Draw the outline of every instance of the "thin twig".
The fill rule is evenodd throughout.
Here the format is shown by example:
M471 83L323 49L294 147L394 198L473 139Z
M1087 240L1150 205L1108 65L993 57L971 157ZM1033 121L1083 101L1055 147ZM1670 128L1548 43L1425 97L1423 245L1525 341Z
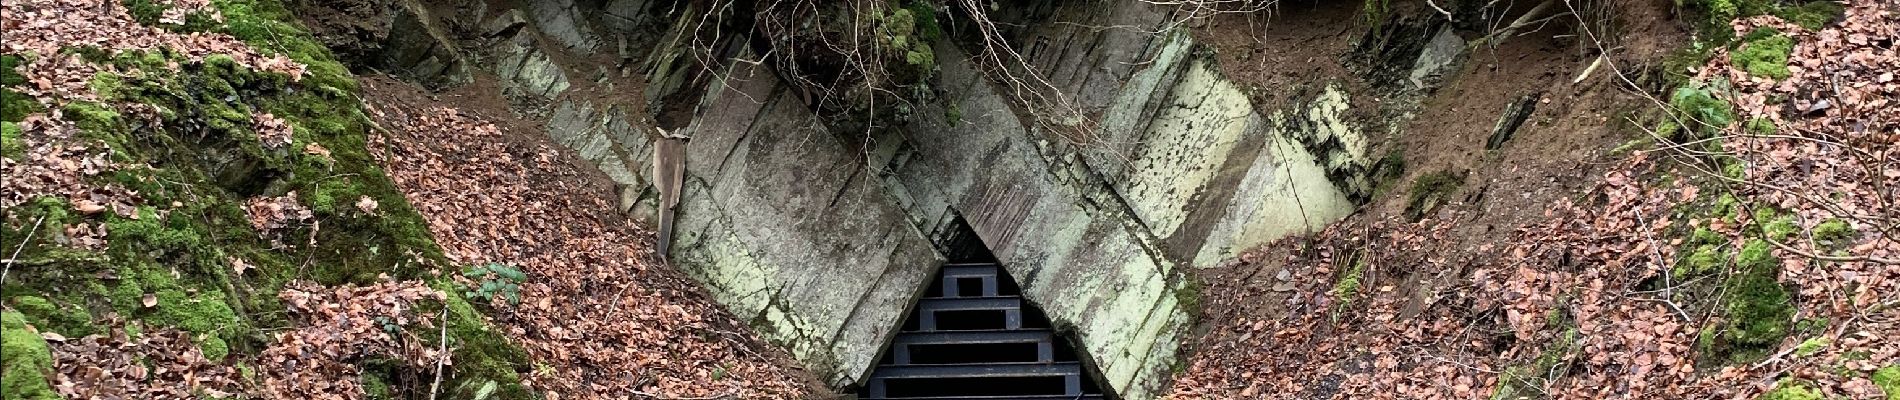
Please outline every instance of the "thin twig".
M448 357L447 347L448 343L446 332L448 325L448 321L446 317L449 309L445 303L438 321L441 325L440 340L434 379L431 386L430 399L436 400L442 379L442 371Z
M11 266L12 266L25 246L30 242L43 222L45 215L41 214L36 220L34 225L27 233L21 243L17 246L15 250L5 261L4 268L0 268L0 286L4 286L5 278L10 271Z

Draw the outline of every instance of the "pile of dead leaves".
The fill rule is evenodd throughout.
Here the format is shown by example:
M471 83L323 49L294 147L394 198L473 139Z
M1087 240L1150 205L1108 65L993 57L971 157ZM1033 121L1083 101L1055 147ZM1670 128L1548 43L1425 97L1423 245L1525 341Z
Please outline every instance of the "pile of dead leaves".
M1771 25L1796 38L1789 79L1777 81L1748 75L1719 56L1703 77L1728 77L1735 89L1722 95L1749 116L1773 120L1778 132L1764 133L1738 123L1722 128L1722 156L1737 159L1740 177L1711 164L1706 154L1684 154L1666 149L1637 155L1614 166L1584 197L1550 206L1542 220L1494 238L1446 238L1445 231L1466 219L1455 211L1418 223L1352 219L1301 242L1290 241L1247 257L1206 281L1210 328L1170 396L1177 399L1286 398L1423 399L1518 398L1750 399L1787 384L1827 398L1893 398L1869 379L1875 370L1900 363L1900 292L1900 230L1893 202L1900 197L1900 109L1894 71L1900 70L1900 20L1889 2L1851 0L1844 20L1815 32L1765 16L1737 23L1738 34ZM1795 313L1783 322L1826 321L1820 326L1794 330L1755 361L1714 360L1701 344L1736 317L1725 314L1722 295L1690 288L1723 288L1741 266L1727 258L1724 272L1677 281L1672 271L1687 255L1684 230L1705 229L1736 247L1748 240L1769 243ZM1735 218L1685 211L1684 205L1708 204L1717 190L1734 196ZM1701 181L1657 178L1684 170L1708 175ZM1339 281L1350 275L1363 283L1342 291ZM1791 232L1785 240L1762 233L1777 229ZM1839 224L1828 237L1818 234L1827 223ZM1257 260L1267 254L1284 254L1285 260Z
M39 99L92 99L92 94L85 83L93 77L89 72L97 68L77 59L75 55L62 55L62 49L89 47L114 55L130 51L154 51L167 50L181 54L191 61L201 61L210 55L227 55L243 66L262 71L285 73L294 81L305 76L306 67L282 55L264 56L233 36L215 33L180 33L141 24L128 13L124 4L117 0L21 0L6 2L0 10L0 53L12 55L30 55L30 63L22 67L20 72L29 84L21 90L27 95ZM184 14L202 12L206 7L197 1L178 1L172 9L181 20Z
M373 138L371 146L400 189L429 221L431 230L451 260L464 265L495 263L519 266L528 278L520 284L520 302L493 301L494 320L537 361L551 367L523 377L530 386L547 394L548 399L620 399L628 396L690 398L802 398L809 389L779 357L759 354L759 341L679 273L653 263L647 235L616 214L608 198L612 188L588 184L574 160L540 139L511 136L485 120L452 109L401 103L419 95L383 87L397 93L371 96L372 115L388 131Z
M169 328L143 332L133 339L118 323L107 323L109 335L93 335L74 340L48 336L58 368L53 381L56 390L67 399L176 399L229 398L242 391L242 381L236 368L206 359L199 347L191 339L190 333Z
M441 358L450 356L422 344L422 340L409 333L409 327L436 327L433 316L416 314L416 307L424 302L440 304L446 296L418 282L396 282L385 279L375 285L328 288L310 284L294 284L278 295L287 305L298 326L294 331L276 334L276 343L258 355L256 361L262 380L261 395L271 399L325 399L352 400L364 398L364 391L359 382L362 372L359 362L370 358L401 361L408 368L424 370L449 361Z
M282 233L292 228L301 226L306 222L314 221L313 211L297 201L297 192L293 191L281 196L261 196L247 200L245 208L248 220L261 238L266 238L281 246ZM314 240L316 229L311 230L311 240Z
M11 158L0 158L0 170L8 178L0 184L6 191L0 195L0 207L12 208L37 197L48 196L66 197L79 204L91 201L93 190L107 191L106 196L124 200L131 193L113 186L95 188L88 184L92 178L119 168L109 157L102 144L84 142L74 137L77 132L70 122L53 115L29 115L19 123L22 133L20 139L26 150L17 162ZM105 210L100 208L79 211L89 214ZM94 207L104 207L94 201Z
M267 113L261 113L253 116L253 126L264 148L279 148L291 145L293 138L293 130L288 122Z

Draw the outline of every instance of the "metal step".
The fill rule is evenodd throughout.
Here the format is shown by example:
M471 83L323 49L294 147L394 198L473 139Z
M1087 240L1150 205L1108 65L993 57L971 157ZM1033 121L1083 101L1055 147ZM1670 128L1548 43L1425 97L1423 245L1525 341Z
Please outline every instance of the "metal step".
M912 357L918 347L929 348L933 346L954 348L949 351L967 350L969 347L955 348L963 345L1010 344L1027 343L1036 345L1035 349L1034 360L1040 362L1055 362L1053 331L1045 329L1024 329L1017 330L942 331L938 332L922 332L899 334L893 341L891 348L891 363L886 365L912 365L957 363L962 361L939 361L935 362L919 361Z
M1000 266L996 264L947 264L942 267L942 275L946 278L993 278L997 276Z
M970 344L987 343L1031 343L1052 341L1053 331L1046 329L1021 329L1015 330L950 331L909 333L896 336L892 345Z
M998 264L949 264L942 267L940 279L942 283L943 297L962 297L963 284L969 279L975 279L980 281L979 296L995 297L1001 295L998 276L1000 268Z
M939 313L961 311L999 311L1003 313L1003 329L1020 329L1022 325L1021 298L1013 297L975 297L953 298L930 298L920 299L916 309L920 331L939 331L941 327L938 322Z
M1021 306L1021 298L1016 296L1000 296L996 297L961 297L927 298L919 299L918 311L954 311L977 310L1019 310Z
M1061 363L1000 363L964 365L880 366L870 379L869 386L869 398L881 398L888 397L888 386L891 380L903 379L909 380L989 378L1018 378L1059 377L1063 379L1063 392L1074 397L1081 397L1082 393L1082 370L1080 364L1073 362ZM967 399L972 397L942 396L953 399ZM1007 398L1020 398L1012 396Z
M1069 376L1078 375L1082 372L1080 364L1075 362L1062 362L1058 363L1002 363L959 365L911 365L905 366L889 365L879 367L871 379L918 379L943 378L1023 377Z

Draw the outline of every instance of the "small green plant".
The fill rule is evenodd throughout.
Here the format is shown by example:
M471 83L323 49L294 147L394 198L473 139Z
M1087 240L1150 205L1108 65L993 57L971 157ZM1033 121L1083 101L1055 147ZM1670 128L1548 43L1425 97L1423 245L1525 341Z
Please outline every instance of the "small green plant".
M1362 6L1362 17L1365 23L1372 27L1372 34L1377 35L1381 33L1382 26L1390 12L1390 5L1389 0L1365 0Z
M1678 141L1687 141L1712 137L1735 120L1735 116L1729 102L1716 97L1708 88L1692 85L1678 88L1671 97L1670 104L1683 125L1679 127L1669 126L1675 121L1667 121L1663 130L1669 132L1665 136Z
M1776 134L1778 129L1772 121L1766 118L1758 117L1749 120L1746 124L1746 131L1750 134L1758 136L1767 136Z
M464 272L464 276L475 282L473 286L464 288L464 297L474 300L485 302L491 301L497 297L504 298L512 304L520 304L520 284L526 280L527 276L517 268L503 264L493 262L469 267Z
M1365 265L1364 254L1353 257L1350 268L1344 272L1329 293L1335 299L1332 308L1332 319L1337 321L1340 315L1356 301L1362 284L1361 280Z

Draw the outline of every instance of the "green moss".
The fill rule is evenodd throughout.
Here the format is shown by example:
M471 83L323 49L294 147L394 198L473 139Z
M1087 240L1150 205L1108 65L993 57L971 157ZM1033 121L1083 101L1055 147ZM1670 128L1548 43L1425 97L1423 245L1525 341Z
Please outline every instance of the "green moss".
M1719 216L1727 223L1738 223L1743 212L1743 208L1738 199L1733 194L1726 192L1719 196L1713 205L1712 211L1715 215Z
M1791 73L1787 66L1794 42L1791 37L1776 32L1766 37L1746 41L1739 50L1732 54L1732 58L1736 64L1752 75L1780 80L1789 77ZM1773 28L1763 28L1768 31Z
M1490 398L1494 400L1514 400L1528 398L1538 398L1544 396L1543 388L1547 382L1561 376L1571 354L1575 353L1580 347L1581 333L1574 327L1555 326L1563 332L1556 336L1535 359L1526 364L1506 368L1500 376L1498 386ZM1568 324L1567 318L1561 323Z
M390 384L377 374L366 373L361 376L361 385L364 391L364 398L374 400L385 400L392 399Z
M1790 300L1790 292L1777 280L1780 269L1780 260L1772 254L1770 245L1763 241L1751 240L1743 245L1736 260L1737 272L1728 279L1725 295L1725 315L1727 322L1724 337L1733 346L1752 348L1766 348L1775 346L1788 334L1794 309Z
M19 122L27 115L42 111L43 107L36 101L12 89L25 83L25 78L15 69L23 61L20 57L12 55L2 55L0 59L0 121L11 122Z
M119 124L119 113L96 103L86 102L73 102L66 105L63 110L65 118L73 123L81 132L96 133L116 131Z
M24 77L16 68L24 61L20 56L14 55L0 55L0 86L15 86L24 84L26 81Z
M1748 226L1746 232L1751 234L1759 233L1770 239L1777 241L1785 241L1800 232L1800 228L1793 215L1781 212L1773 207L1758 205L1753 210L1753 221L1755 225Z
M1690 85L1698 71L1706 66L1714 54L1711 47L1698 44L1684 47L1675 51L1664 57L1660 64L1662 88L1679 87Z
M1796 347L1794 354L1800 357L1806 357L1816 354L1826 349L1832 342L1823 337L1814 337L1805 340Z
M962 122L962 114L960 108L957 103L950 103L945 110L945 119L949 126L954 127Z
M449 337L455 342L450 346L455 349L456 372L454 381L445 382L444 388L456 388L453 398L474 398L473 391L479 386L494 384L502 397L511 399L530 398L529 391L519 383L520 377L516 371L530 364L525 352L508 342L504 336L492 330L472 303L462 296L451 281L443 280L432 284L436 289L448 294L446 302ZM481 385L476 382L489 382Z
M1688 255L1682 259L1672 271L1677 278L1687 278L1707 274L1718 270L1726 264L1727 256L1720 245L1698 245Z
M1422 176L1415 180L1408 195L1406 204L1405 213L1409 219L1416 220L1424 216L1445 201L1444 197L1456 191L1462 183L1465 175L1448 171L1439 171Z
M62 305L43 297L27 295L29 296L17 296L11 299L12 307L26 316L27 321L43 331L50 331L71 337L80 337L95 333L91 315L82 305Z
M932 1L920 0L912 0L904 8L914 15L915 27L915 32L921 44L928 46L942 38L942 30L937 20L936 3Z
M1892 365L1881 368L1872 374L1871 379L1885 393L1888 400L1900 400L1900 365Z
M1746 123L1745 128L1749 134L1760 136L1767 136L1777 134L1777 128L1772 121L1766 118L1757 117L1751 119Z
M7 310L0 313L0 392L10 399L56 400L61 398L52 388L47 378L54 370L49 348L44 340L29 328L25 317L17 311Z
M1720 333L1720 329L1712 325L1704 327L1698 331L1695 348L1699 351L1707 353L1715 353L1719 350L1716 348Z
M231 307L230 302L222 291L200 289L205 285L173 278L169 271L150 265L124 267L118 272L119 282L109 290L109 300L114 308L126 314L160 326L167 326L190 332L206 357L215 360L222 359L231 350L226 338L234 338L248 330ZM149 308L144 305L144 299L149 293L157 303Z
M168 29L228 32L267 54L284 54L310 68L299 82L281 74L248 70L227 56L210 56L196 63L168 50L89 56L132 73L95 75L87 84L100 94L101 102L68 104L61 110L81 127L80 137L112 149L114 159L129 167L93 178L139 192L137 219L106 213L78 216L63 199L41 198L7 211L12 218L0 225L0 237L25 237L34 219L44 215L47 226L83 223L108 226L108 248L101 251L61 248L52 239L55 229L39 228L19 258L33 268L14 268L4 291L46 326L80 325L91 316L110 311L128 318L127 331L173 328L188 331L209 358L239 360L261 348L267 332L290 327L276 294L292 280L313 280L327 285L372 281L383 273L398 279L421 279L428 263L447 265L423 221L368 153L370 123L355 95L356 81L278 2L267 0L213 0L229 21L229 25L164 26ZM526 354L487 327L478 311L458 296L450 302L450 328L458 360L444 387L490 386L498 398L532 398L513 371L526 363ZM322 229L291 227L274 243L251 228L241 205L248 198L293 193L314 211ZM293 147L263 148L251 127L253 114L270 113L293 126ZM162 123L153 125L120 114L108 104L145 103L156 107ZM135 14L154 15L163 10L151 0L128 1ZM374 215L357 210L353 203L366 196L380 203ZM329 158L304 154L299 149L314 142L332 151ZM241 259L256 268L234 273L230 259ZM16 127L9 129L2 146L18 146ZM5 57L7 79L18 57ZM0 251L10 254L18 242L7 240ZM5 95L11 118L17 96ZM143 305L148 293L157 305ZM157 67L177 62L177 70Z
M1778 383L1776 389L1765 393L1755 399L1757 400L1827 400L1818 390L1812 389L1797 381L1785 379Z
M1772 13L1785 20L1811 30L1818 30L1841 17L1845 11L1843 6L1835 1L1821 0L1809 1L1798 6L1788 7L1781 7Z
M25 155L25 144L21 136L23 132L21 128L15 122L0 121L0 156L15 160L21 160Z
M1843 244L1847 241L1857 236L1857 232L1847 221L1837 218L1833 218L1816 225L1813 229L1813 238L1818 241L1827 242L1838 245Z
M1705 88L1693 86L1685 86L1678 89L1672 94L1670 103L1675 112L1676 117L1680 118L1685 127L1669 139L1680 141L1688 141L1712 137L1722 129L1734 122L1735 116L1730 103L1714 96L1712 92Z

